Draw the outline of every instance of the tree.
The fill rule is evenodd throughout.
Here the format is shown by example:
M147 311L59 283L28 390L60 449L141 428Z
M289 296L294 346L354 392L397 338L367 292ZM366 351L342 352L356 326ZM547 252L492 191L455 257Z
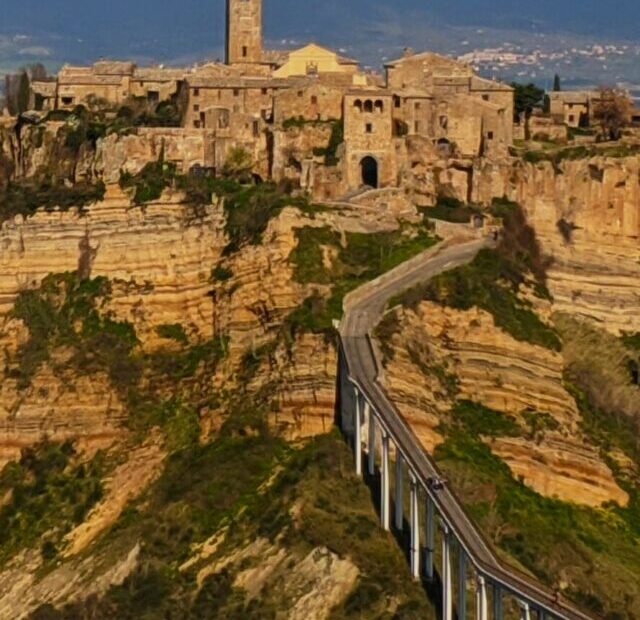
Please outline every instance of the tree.
M251 179L251 173L253 166L253 162L251 154L242 147L234 147L229 150L222 171L223 176L236 180L242 183L247 182Z
M16 99L16 109L18 114L21 114L25 112L29 109L30 97L30 80L26 70L23 70L20 75L18 85L18 89Z
M562 90L561 85L561 80L559 75L555 74L554 78L553 89L554 92L559 92Z
M595 125L599 127L603 136L612 140L618 140L621 136L622 129L630 124L634 107L632 102L628 95L625 91L619 89L608 87L600 87L597 100L594 102L592 116Z
M515 91L515 120L518 122L523 114L526 120L530 117L535 107L542 106L545 91L532 83L526 84L520 84L515 82L511 84Z

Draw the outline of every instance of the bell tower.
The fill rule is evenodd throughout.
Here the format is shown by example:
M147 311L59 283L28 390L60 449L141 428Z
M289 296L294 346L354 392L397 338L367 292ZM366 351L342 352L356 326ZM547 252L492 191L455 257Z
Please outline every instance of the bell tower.
M262 59L262 0L226 0L227 13L226 18L226 64L260 63Z

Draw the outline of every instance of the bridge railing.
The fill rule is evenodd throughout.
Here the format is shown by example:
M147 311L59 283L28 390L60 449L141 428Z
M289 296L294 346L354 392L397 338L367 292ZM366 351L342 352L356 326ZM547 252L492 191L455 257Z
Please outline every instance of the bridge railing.
M442 600L443 620L453 620L454 604L453 600L452 549L458 547L458 584L457 619L464 620L467 613L466 596L469 564L476 572L476 619L483 620L489 619L489 586L493 587L493 619L503 619L503 594L511 594L519 603L521 620L530 620L532 613L537 613L538 619L557 618L564 620L589 620L593 618L555 595L528 576L503 564L498 560L492 547L467 514L462 503L447 484L436 490L442 479L441 471L423 448L412 430L395 407L377 380L372 383L355 368L350 367L347 349L353 347L363 356L368 356L377 377L380 369L369 334L362 338L341 338L340 356L341 422L343 432L354 443L356 472L361 475L364 469L363 446L366 446L366 465L370 476L375 474L377 437L380 437L380 515L382 529L391 529L390 498L391 463L390 458L392 442L396 456L396 488L394 526L401 529L404 518L404 501L402 496L405 470L410 480L409 518L410 528L409 558L413 577L432 580L434 576L436 521L440 524L442 544L440 577L442 584ZM425 550L421 552L420 527L420 492L426 497Z

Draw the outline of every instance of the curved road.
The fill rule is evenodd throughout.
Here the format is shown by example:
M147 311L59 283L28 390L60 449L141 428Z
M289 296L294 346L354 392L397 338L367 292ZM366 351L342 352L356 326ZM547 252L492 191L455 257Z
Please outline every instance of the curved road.
M427 479L441 475L434 461L422 447L411 429L387 395L378 378L380 367L369 335L382 318L388 300L414 286L450 269L471 262L480 249L490 246L490 241L483 239L435 249L427 252L390 272L378 281L364 286L354 293L353 303L346 302L345 314L340 329L341 342L351 382L356 385L378 415L379 421L392 438L405 459L408 467L427 490ZM469 558L480 573L518 598L529 603L532 609L554 617L570 620L589 620L593 618L567 602L557 601L552 593L532 579L501 563L484 537L466 513L460 501L446 484L444 489L435 493L429 492L442 519L453 532Z

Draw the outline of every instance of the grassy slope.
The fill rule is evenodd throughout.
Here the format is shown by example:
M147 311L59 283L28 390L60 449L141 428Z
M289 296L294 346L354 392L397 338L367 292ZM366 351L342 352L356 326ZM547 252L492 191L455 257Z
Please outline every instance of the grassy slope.
M205 446L191 446L173 455L160 479L99 544L104 548L121 548L122 540L142 540L143 549L140 567L122 586L112 588L102 601L92 600L56 611L47 605L33 614L33 618L76 618L91 609L92 618L154 619L161 617L183 618L270 619L286 603L277 587L268 587L254 602L247 602L242 592L232 586L236 574L252 565L244 561L206 579L201 589L197 589L195 571L180 572L177 567L190 556L192 546L230 525L230 532L217 558L237 551L259 536L269 538L301 558L317 546L324 546L357 564L361 574L356 587L344 604L333 610L331 618L395 618L405 620L434 617L433 611L423 591L411 581L404 557L391 537L380 532L368 491L353 474L352 454L336 433L319 437L302 448L292 448L264 431L251 437L236 437L228 426L220 438ZM294 504L303 506L294 523L291 513ZM265 492L264 485L277 469L279 473ZM389 612L391 600L398 608L395 615Z
M328 297L318 292L311 295L289 318L291 328L308 330L316 333L332 331L332 320L341 319L344 298L350 291L390 270L437 243L437 238L432 235L426 227L421 226L414 229L385 233L366 234L358 233L347 233L344 245L336 232L328 228L302 228L297 231L298 245L289 258L294 266L294 277L299 283L322 285L331 289ZM324 260L325 251L333 256L328 262Z
M508 467L483 444L479 435L529 435L525 429L518 429L502 414L485 410L481 417L475 410L470 424L468 404L458 404L453 423L445 431L446 442L436 450L436 459L482 530L494 544L545 583L553 587L568 586L564 593L579 603L609 618L634 618L640 611L640 526L637 495L628 509L613 507L597 510L543 497L525 486L513 477Z

